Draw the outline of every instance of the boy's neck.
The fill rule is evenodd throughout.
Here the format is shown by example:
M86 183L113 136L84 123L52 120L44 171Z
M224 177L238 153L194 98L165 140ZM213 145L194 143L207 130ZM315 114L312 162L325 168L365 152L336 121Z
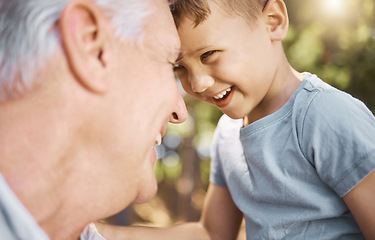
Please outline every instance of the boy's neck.
M273 88L269 93L267 97L263 99L253 111L248 115L243 118L243 125L244 127L279 110L287 103L290 98L298 88L303 79L304 74L300 73L290 66L287 62L285 67L284 66L282 71L278 71L274 80Z

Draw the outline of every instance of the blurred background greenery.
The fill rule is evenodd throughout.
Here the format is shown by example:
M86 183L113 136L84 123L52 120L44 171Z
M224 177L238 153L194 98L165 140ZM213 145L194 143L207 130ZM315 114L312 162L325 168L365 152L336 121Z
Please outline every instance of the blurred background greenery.
M290 22L289 32L284 42L285 51L291 63L298 71L315 73L325 81L334 86L345 91L362 100L375 113L375 0L285 0L289 12ZM107 220L118 225L137 225L168 226L176 223L188 221L195 221L199 219L205 194L209 181L209 169L210 165L209 152L210 144L215 126L222 113L217 108L202 102L197 101L189 96L184 96L189 113L189 118L184 124L169 126L168 134L163 138L163 143L157 150L160 158L155 168L155 172L159 185L159 190L156 196L149 202L145 204L134 204L124 211Z

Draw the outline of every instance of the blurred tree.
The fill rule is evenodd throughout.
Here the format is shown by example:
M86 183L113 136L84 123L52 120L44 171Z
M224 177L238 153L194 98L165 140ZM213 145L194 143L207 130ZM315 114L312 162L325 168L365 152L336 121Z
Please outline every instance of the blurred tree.
M338 88L346 91L365 102L374 113L375 106L375 2L371 0L306 0L302 2L297 0L285 0L290 15L290 28L287 37L284 41L285 52L292 65L299 71L306 71L316 74L325 81ZM158 151L159 156L163 159L156 164L155 172L159 182L159 190L157 196L148 203L129 207L125 212L108 220L122 224L146 223L159 226L164 226L186 221L194 221L199 219L205 193L209 180L209 146L216 124L222 113L217 108L202 102L197 101L186 95L185 97L190 116L184 124L169 126L169 131Z
M286 53L292 65L299 71L308 71L316 74L324 80L332 85L348 92L365 102L374 113L375 109L375 98L372 96L375 91L375 70L374 66L375 62L375 2L371 0L305 0L302 4L295 0L285 0L286 5L288 6L291 26L287 38L284 43Z

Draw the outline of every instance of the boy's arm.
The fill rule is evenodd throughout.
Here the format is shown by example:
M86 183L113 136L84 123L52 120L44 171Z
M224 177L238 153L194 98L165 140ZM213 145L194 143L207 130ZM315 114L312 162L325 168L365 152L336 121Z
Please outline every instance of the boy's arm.
M174 239L185 240L201 240L209 239L218 240L236 240L242 220L242 214L233 203L231 196L227 188L220 187L211 183L208 189L203 208L202 216L200 222L181 224L173 227L167 228L132 227L115 226L99 223L95 223L101 235L107 239L142 240L146 239L163 240Z
M191 223L186 223L172 227L168 228L141 227L128 227L111 225L97 222L99 223L94 223L98 229L99 233L106 239L111 240L146 240L144 239L163 240L173 239L190 240L192 239L197 240L208 240L210 239L207 233L199 222Z
M363 180L354 188L346 195L343 198L356 220L359 226L367 239L375 239L375 169Z
M233 240L237 239L237 238L242 221L243 215L233 202L231 195L228 189L211 183L209 186L206 196L202 212L202 216L200 221L208 233L211 239L216 240Z

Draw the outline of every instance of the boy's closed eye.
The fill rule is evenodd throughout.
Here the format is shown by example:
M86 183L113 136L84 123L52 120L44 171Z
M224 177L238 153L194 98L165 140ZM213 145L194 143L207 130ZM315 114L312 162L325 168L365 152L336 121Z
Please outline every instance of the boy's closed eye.
M211 50L213 51L208 51L204 53L200 56L200 59L202 63L206 63L208 60L219 52L218 50Z
M203 63L207 63L212 56L213 56L218 52L220 51L216 50L211 50L213 51L208 51L204 53L201 55L200 56L200 61ZM183 65L178 64L181 60L180 58L173 66L173 70L176 71L177 71L181 70L185 68Z
M202 54L200 57L201 62L204 63L209 57L214 55L214 54L218 52L217 50L211 50L213 51L208 51Z

